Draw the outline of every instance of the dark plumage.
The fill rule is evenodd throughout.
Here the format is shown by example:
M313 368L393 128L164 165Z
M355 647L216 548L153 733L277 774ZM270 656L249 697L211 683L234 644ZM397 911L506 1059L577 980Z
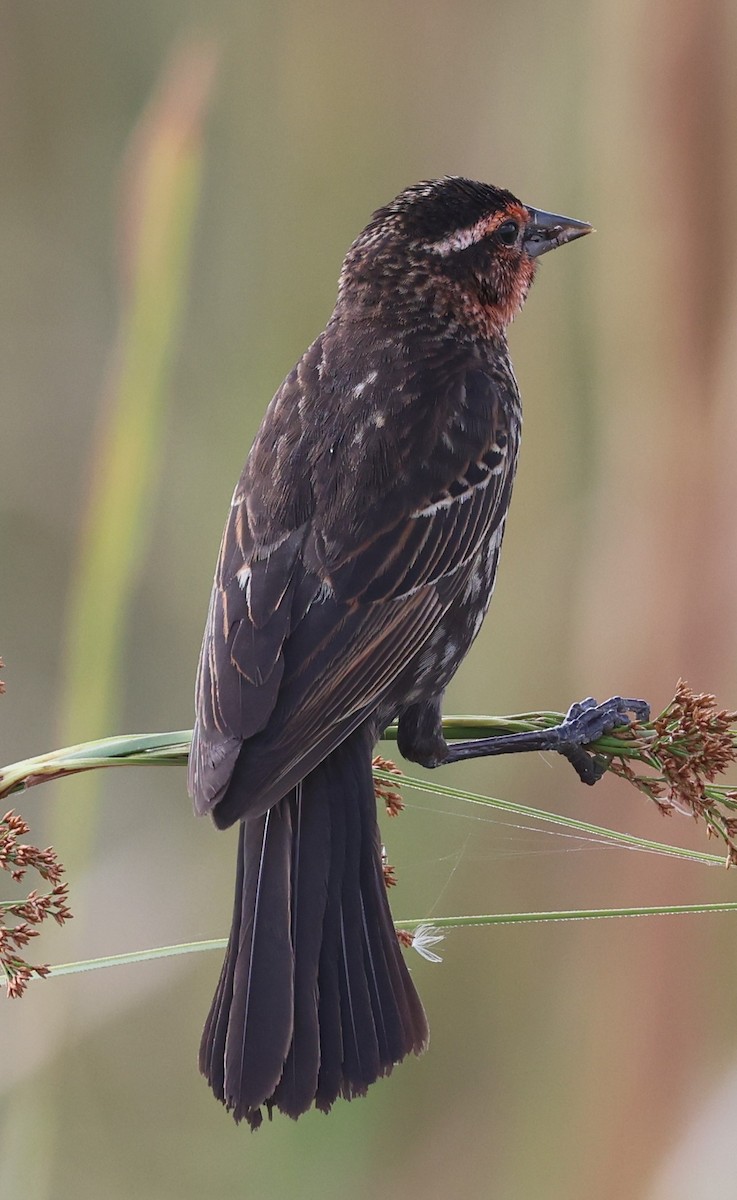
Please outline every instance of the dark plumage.
M314 1104L327 1111L338 1096L357 1096L407 1054L422 1052L429 1038L425 1016L396 939L384 886L371 769L372 747L386 724L399 717L401 752L430 766L449 759L440 724L442 693L471 645L490 601L517 458L522 417L504 330L528 294L538 253L588 232L589 226L526 208L510 192L452 177L409 188L374 216L346 255L333 316L272 399L239 481L223 538L200 661L189 783L198 813L210 812L220 829L241 821L233 927L222 973L202 1040L200 1064L216 1095L236 1117L258 1126L263 1105L297 1116Z

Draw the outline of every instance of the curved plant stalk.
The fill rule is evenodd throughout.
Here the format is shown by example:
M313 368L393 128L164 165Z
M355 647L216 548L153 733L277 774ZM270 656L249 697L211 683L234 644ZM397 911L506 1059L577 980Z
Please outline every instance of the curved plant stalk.
M714 781L737 757L737 714L717 709L713 695L696 695L681 681L673 699L653 722L629 724L588 746L612 773L632 784L664 812L681 811L704 823L709 836L718 836L727 847L727 865L737 862L737 790ZM0 770L0 799L52 779L108 767L185 765L189 751L190 730L169 733L121 736L83 743L19 762ZM399 788L403 786L489 806L531 820L566 826L579 836L593 837L643 851L666 854L712 865L724 860L717 856L645 839L531 807L404 775L393 763L379 757L373 761L377 798L392 816L403 808ZM17 956L17 948L37 932L28 928L48 915L67 920L66 887L59 893L59 863L56 902L32 894L23 902L0 902L0 955L11 995L20 995L32 975L56 974L221 946L223 941L193 943L54 968L30 966ZM432 960L433 928L468 925L698 912L731 911L737 903L544 913L494 914L433 919L431 927L415 920L397 923L399 937ZM545 729L561 723L561 712L534 712L507 716L450 716L443 721L444 736L450 741ZM0 822L0 867L17 873L18 853L26 855L27 866L36 866L54 851L39 851L34 847L15 848L22 819L10 811ZM396 725L385 731L386 739L396 739ZM6 918L17 921L15 926L6 924Z
M440 961L440 955L428 952L428 946L441 941L443 936L439 931L467 927L509 924L521 924L674 915L700 915L737 911L737 901L733 902L578 910L570 910L434 917L430 920L408 919L396 921L395 926L402 942L413 947L430 961ZM53 966L46 969L46 976L55 977L214 950L225 950L227 938L218 938L153 948Z
M727 846L727 863L737 863L737 859L737 789L713 782L737 759L737 713L717 709L714 696L694 693L680 680L674 697L658 717L647 723L635 722L614 731L591 744L589 750L600 757L607 770L635 786L666 812L678 810L704 822L709 836L719 836ZM192 731L178 731L170 733L122 736L84 743L13 764L0 771L0 799L49 779L104 767L185 764ZM450 716L443 720L444 737L451 741L552 728L563 720L563 713L541 711L507 716ZM384 731L387 740L396 740L396 724Z

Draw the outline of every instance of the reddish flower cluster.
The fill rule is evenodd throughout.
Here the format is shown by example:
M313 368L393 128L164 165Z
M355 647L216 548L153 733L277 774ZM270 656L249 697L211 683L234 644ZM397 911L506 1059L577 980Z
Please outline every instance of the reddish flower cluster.
M395 886L397 882L395 868L385 860L382 865L385 886L388 888Z
M29 869L37 871L43 880L53 885L48 893L40 894L33 889L25 899L17 901L0 901L0 966L5 974L7 995L12 998L21 996L33 976L42 977L49 973L49 966L28 964L19 953L39 931L37 927L50 917L61 925L73 915L67 906L68 885L61 882L63 868L52 848L43 850L18 840L29 832L29 827L19 815L10 810L0 821L0 865L16 882L21 881Z
M695 693L683 680L679 680L673 700L651 724L630 726L633 742L630 748L633 757L654 769L655 774L641 775L633 769L631 758L613 758L609 770L626 779L656 802L663 812L669 813L676 809L693 815L695 819L704 821L709 834L722 837L727 847L727 864L737 864L737 819L726 814L737 809L737 791L715 785L715 779L737 760L736 712L718 709L714 695Z
M737 752L733 732L737 713L717 709L715 697L709 694L695 694L684 681L679 680L674 699L653 724L657 737L654 750L662 764L664 776L669 787L669 798L683 801L698 811L704 805L703 791L705 783L711 783L737 759Z
M397 816L405 807L400 792L387 781L379 779L374 776L374 789L377 801L385 807L387 814L391 817ZM394 762L377 755L372 759L372 768L402 779L403 773Z

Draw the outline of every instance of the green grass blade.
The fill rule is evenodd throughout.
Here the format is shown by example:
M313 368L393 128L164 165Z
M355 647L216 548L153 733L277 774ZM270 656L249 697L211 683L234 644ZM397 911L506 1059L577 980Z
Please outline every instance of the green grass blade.
M564 827L577 833L602 839L634 849L695 861L707 865L724 866L724 857L639 837L545 810L444 785L407 776L400 777L376 769L376 776L383 781L433 795L447 796L468 803L492 808L527 819Z
M403 919L395 922L396 928L411 932L422 926L429 926L436 930L491 925L572 921L634 917L706 914L737 911L737 902L733 902L580 910L572 910L436 917L425 919ZM221 938L171 945L53 966L49 969L49 978L118 966L214 950L224 950L228 939Z

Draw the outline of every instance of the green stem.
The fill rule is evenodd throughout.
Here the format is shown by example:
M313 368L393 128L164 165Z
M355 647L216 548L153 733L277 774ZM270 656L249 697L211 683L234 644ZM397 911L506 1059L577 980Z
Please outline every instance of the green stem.
M50 752L12 764L0 770L0 799L48 780L95 769L126 766L186 765L191 735L190 730L167 733L136 735L124 735L87 742Z
M108 767L186 765L191 733L188 729L167 733L117 736L79 744L21 761L0 770L0 799L51 779ZM483 805L529 819L567 827L580 834L601 838L635 848L715 865L724 862L720 856L702 853L638 837L544 810L447 786L435 781L430 782L403 775L398 776L377 770L376 777L394 785ZM451 740L488 734L490 730L501 733L540 728L540 721L551 726L563 718L558 713L530 713L503 717L473 716L452 716L444 719L443 727L446 737ZM396 725L385 732L388 739L396 738ZM610 737L594 745L596 749L615 740Z
M452 929L470 926L571 921L614 918L715 913L737 911L737 902L682 905L667 905L643 907L571 910L435 917L423 920L405 919L394 922L397 929L413 932L422 926L430 926L436 929ZM49 977L60 976L213 950L224 950L228 939L220 938L172 945L53 966L49 969Z
M116 736L78 744L15 763L0 770L0 798L50 779L94 769L121 766L182 765L186 763L192 730L182 730L168 733ZM450 716L443 720L443 735L450 741L520 732L527 732L554 726L563 720L563 714L535 712L508 716ZM592 751L613 756L641 757L644 751L642 743L609 734L592 745ZM392 724L383 735L388 740L396 740L397 726Z
M599 909L476 915L430 918L423 922L413 921L395 921L396 928L413 931L420 925L424 924L437 928L457 928L469 926L565 921L648 916L696 914L737 911L737 901L731 902L684 905L670 905L624 908L611 908Z
M493 797L489 797L440 784L406 776L397 776L375 768L375 776L382 781L408 787L413 790L460 799L470 803L494 808L498 810L533 820L566 827L580 833L645 851L663 854L699 862L710 865L724 865L724 857L692 850L639 837L545 810Z

